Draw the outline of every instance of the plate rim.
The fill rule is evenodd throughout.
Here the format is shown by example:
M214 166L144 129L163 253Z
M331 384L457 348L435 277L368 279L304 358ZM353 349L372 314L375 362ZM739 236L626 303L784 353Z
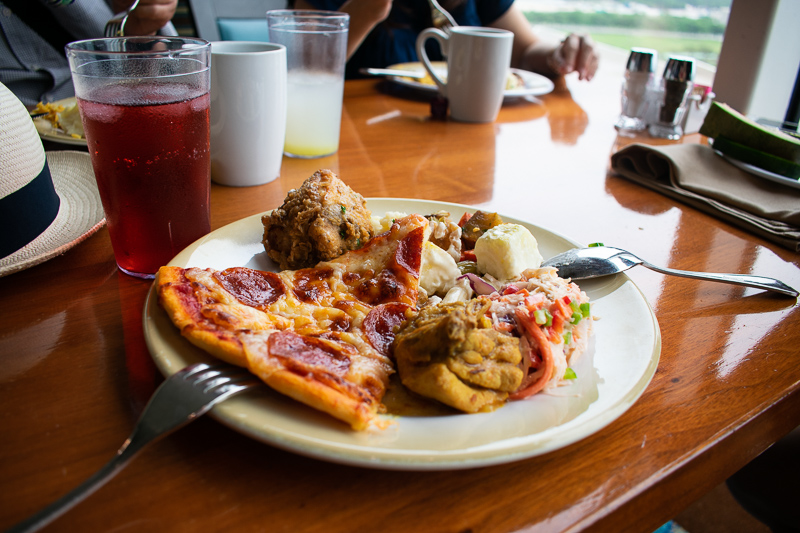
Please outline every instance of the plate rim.
M714 148L715 153L738 168L752 175L777 183L790 187L800 189L800 179L796 179L781 175L761 168L733 157Z
M553 439L549 444L532 448L523 441L538 434L504 440L500 447L495 440L488 445L475 446L446 451L386 449L354 444L346 445L340 442L316 438L312 435L293 435L286 427L254 429L247 419L247 409L253 409L254 401L249 392L216 405L209 413L219 422L256 440L301 455L331 462L353 466L391 470L425 471L466 469L507 463L545 454L570 445L596 433L618 418L631 407L646 390L656 371L660 359L661 345L660 329L652 308L642 292L624 273L614 277L613 289L609 294L621 289L632 290L644 305L653 340L646 366L631 388L610 407L587 420L581 420L581 432L569 428L573 420L580 420L580 415L546 429L567 427L567 438ZM154 283L149 290L143 313L145 339L152 358L161 372L167 376L179 369L158 358L150 328L153 312L164 312L159 308ZM257 213L227 224L195 242L169 262L180 266L191 257L191 252L201 247L207 238L217 232L239 225L243 227L261 217L265 213ZM478 207L452 203L403 198L367 198L367 206L385 201L392 204L409 202L415 205L443 208L450 207L473 211ZM577 242L551 230L501 214L507 221L517 221L546 232L564 242L564 246L580 246ZM175 328L174 335L183 340L191 350L201 351L184 340ZM328 420L325 414L311 412L310 417L320 416ZM276 395L279 401L294 401ZM214 360L210 355L205 355L206 360ZM359 432L348 433L357 436Z

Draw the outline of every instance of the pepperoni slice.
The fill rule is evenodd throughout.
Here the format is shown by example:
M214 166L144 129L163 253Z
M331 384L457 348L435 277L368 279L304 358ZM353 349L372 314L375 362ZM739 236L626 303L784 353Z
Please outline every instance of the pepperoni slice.
M363 329L371 345L380 353L387 356L389 355L389 349L395 337L394 328L406 321L406 312L411 308L408 305L399 303L388 303L379 305L370 310L363 323Z
M262 271L241 267L235 267L214 273L214 277L222 286L242 303L252 307L263 308L275 302L286 292L282 281L276 273Z
M419 227L410 232L403 240L399 242L395 256L395 262L400 266L416 277L418 277L420 272L422 254L421 252L424 238L425 228Z
M332 269L328 268L308 268L296 271L294 278L294 292L298 299L304 302L318 304L332 293L326 281L332 274Z
M344 376L350 368L350 359L343 351L330 343L313 337L303 336L289 330L285 330L269 335L267 343L270 355L281 359L288 369L299 374L314 373L322 371L338 376Z

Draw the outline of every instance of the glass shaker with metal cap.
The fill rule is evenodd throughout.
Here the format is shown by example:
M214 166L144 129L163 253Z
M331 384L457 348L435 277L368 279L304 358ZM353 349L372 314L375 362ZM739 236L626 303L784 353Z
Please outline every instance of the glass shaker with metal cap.
M657 116L657 121L649 127L649 132L652 136L674 140L680 139L683 134L682 119L685 112L688 97L692 90L695 70L694 60L691 58L674 56L669 58L666 64L661 84L662 96Z
M615 126L621 133L642 131L647 127L645 119L648 101L647 96L648 92L653 90L655 83L655 68L657 61L657 51L646 48L632 48L627 63L621 94L621 114Z

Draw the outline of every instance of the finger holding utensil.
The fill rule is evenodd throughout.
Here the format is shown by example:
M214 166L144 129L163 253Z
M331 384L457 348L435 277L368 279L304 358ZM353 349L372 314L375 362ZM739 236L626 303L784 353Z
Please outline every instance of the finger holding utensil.
M115 12L127 12L124 18L124 25L121 29L123 35L131 36L142 35L153 35L171 21L176 11L178 0L138 0L138 2L133 2L129 1L116 1L113 5Z

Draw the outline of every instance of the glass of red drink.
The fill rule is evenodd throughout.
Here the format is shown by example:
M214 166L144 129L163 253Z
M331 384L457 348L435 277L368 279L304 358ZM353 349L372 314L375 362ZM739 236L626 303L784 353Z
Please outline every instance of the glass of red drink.
M184 248L210 231L209 195L210 189L210 160L209 131L210 43L200 39L155 36L110 38L79 41L67 44L67 52L80 113L118 267L127 274L143 278L153 278L158 269Z

